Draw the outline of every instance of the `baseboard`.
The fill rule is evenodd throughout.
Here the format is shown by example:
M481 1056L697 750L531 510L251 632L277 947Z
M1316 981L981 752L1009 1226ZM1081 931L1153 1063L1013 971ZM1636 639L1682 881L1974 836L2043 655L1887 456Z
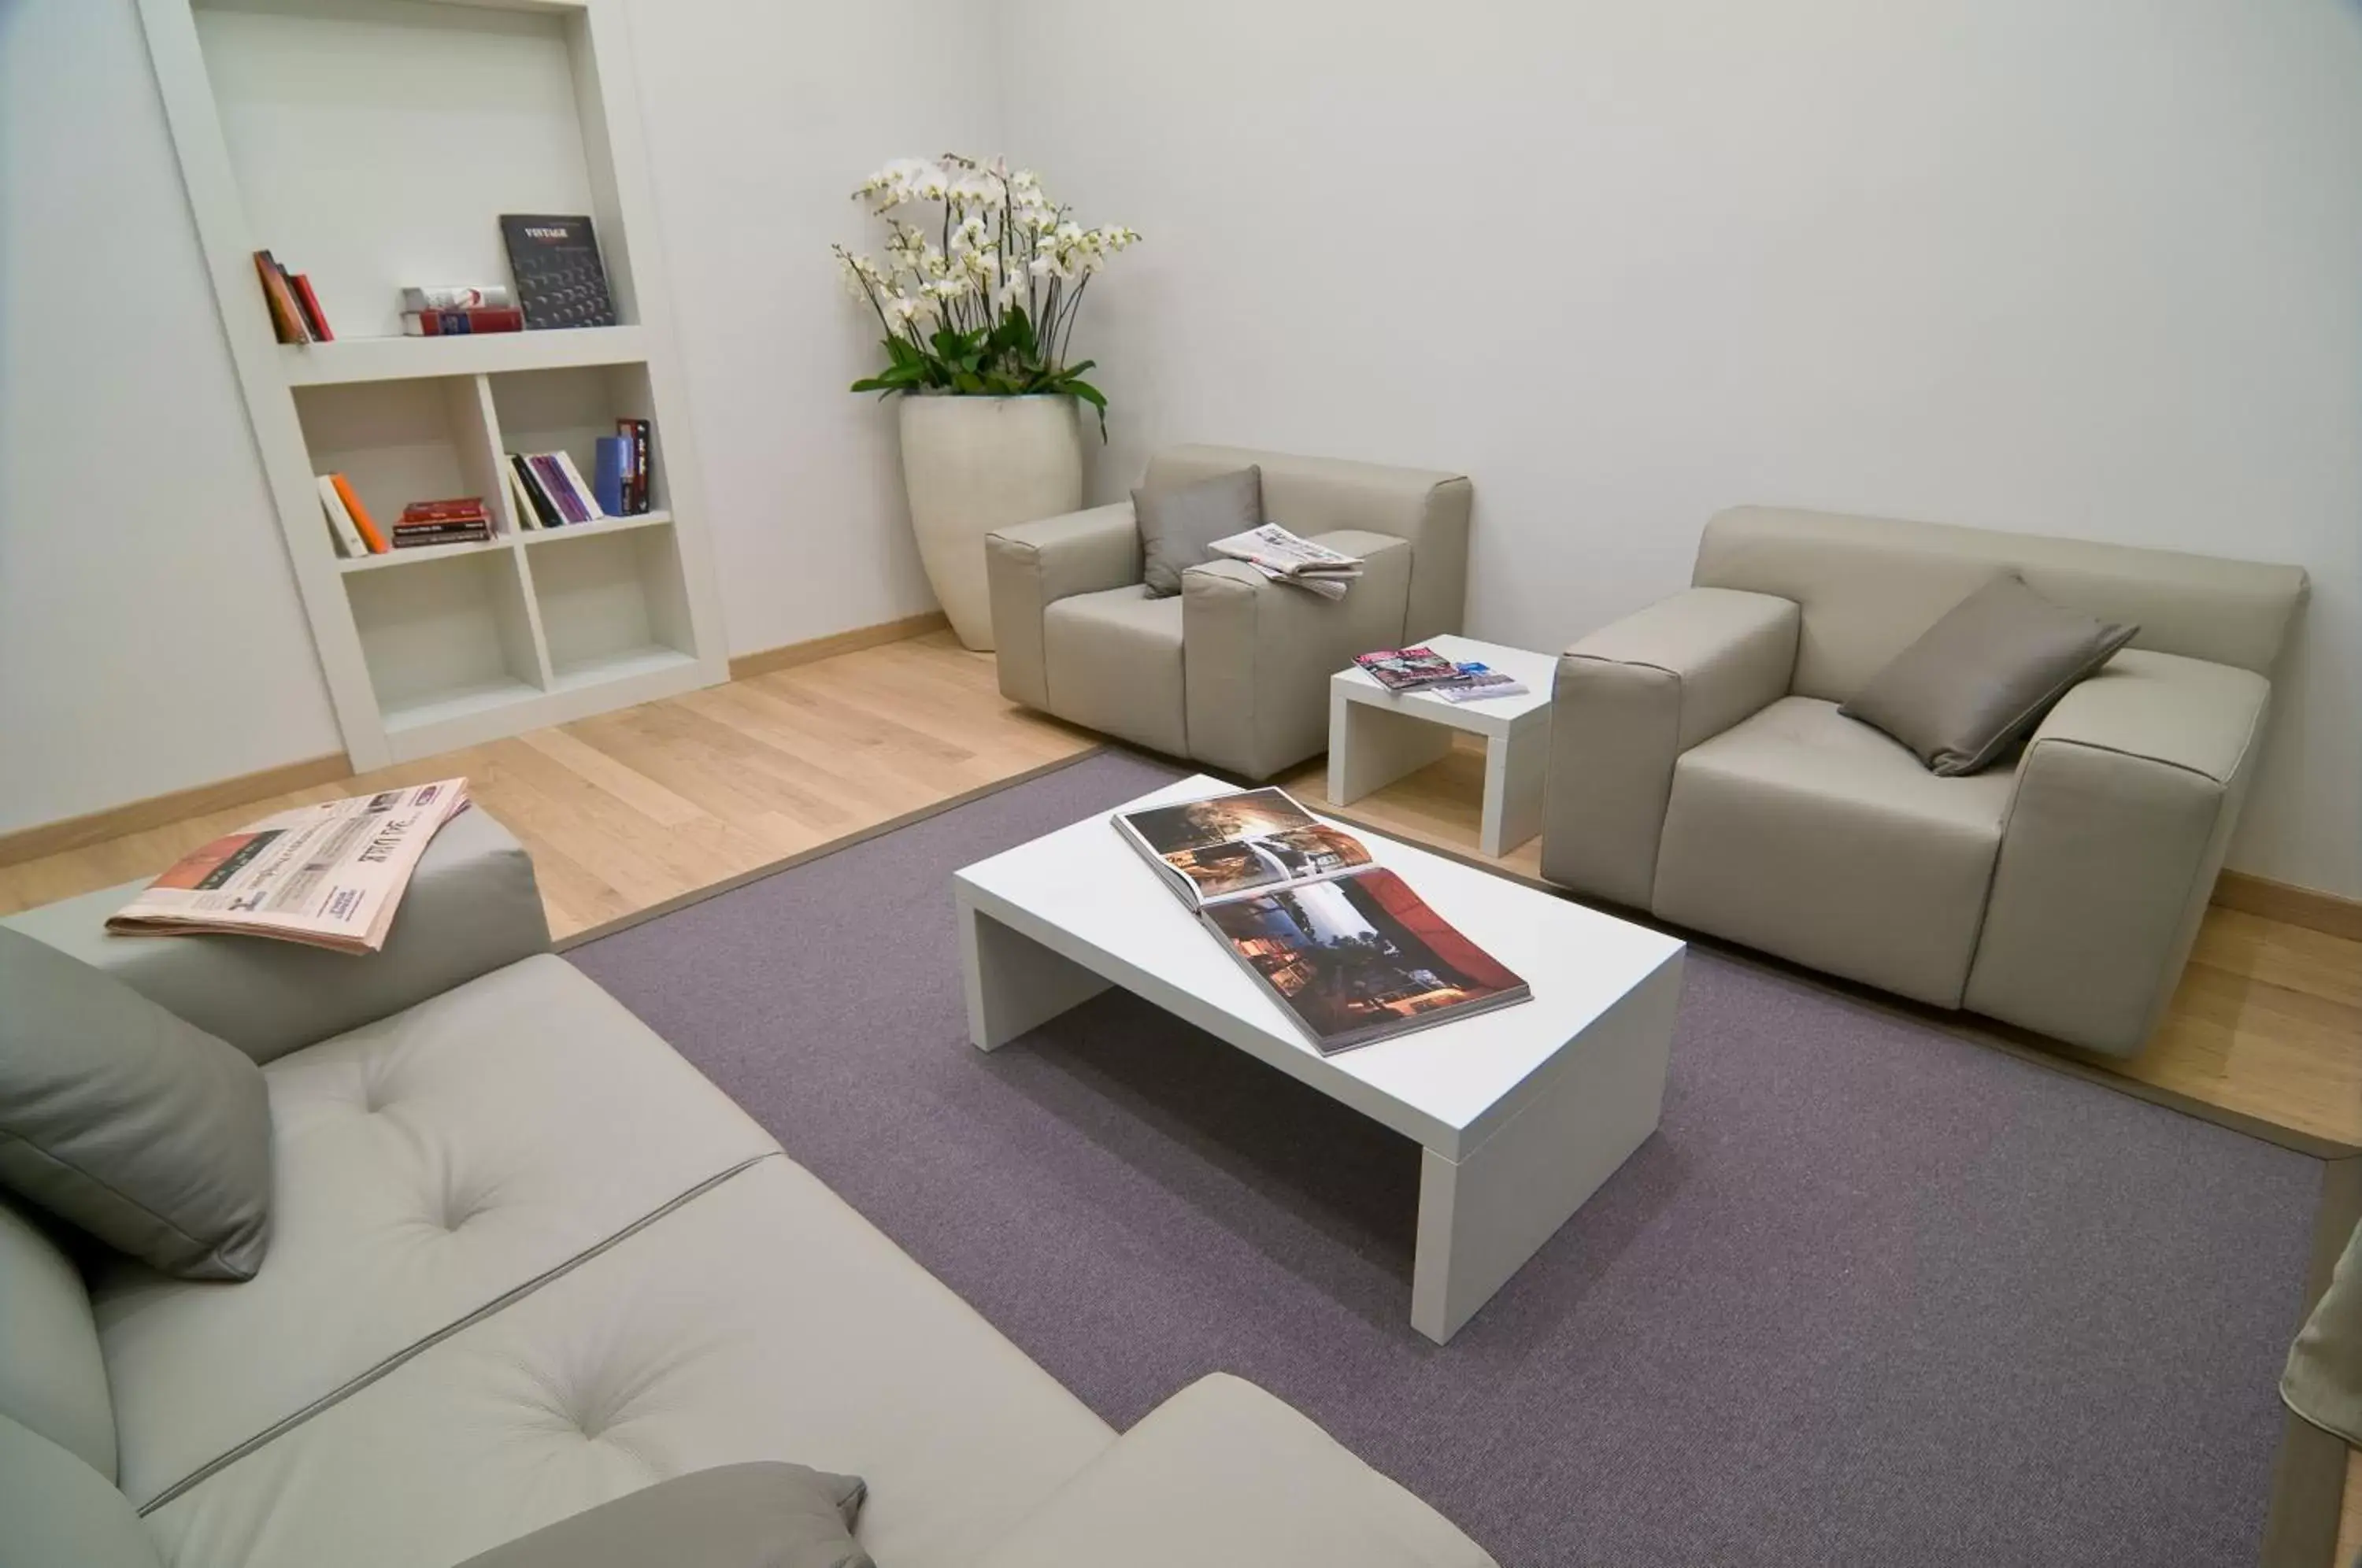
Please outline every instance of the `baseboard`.
M2218 905L2355 941L2362 941L2362 901L2227 869L2220 873L2211 900Z
M734 657L729 660L729 677L734 680L757 676L839 655L899 641L948 628L948 617L939 610Z
M0 866L14 865L173 823L193 817L243 805L282 793L340 781L354 775L348 757L341 752L283 764L229 778L166 793L72 818L36 825L0 834Z

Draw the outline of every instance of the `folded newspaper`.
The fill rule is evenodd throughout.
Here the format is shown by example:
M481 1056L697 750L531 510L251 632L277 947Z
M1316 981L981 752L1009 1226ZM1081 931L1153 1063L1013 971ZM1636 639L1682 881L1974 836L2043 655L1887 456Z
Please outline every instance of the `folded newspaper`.
M1342 599L1352 579L1362 576L1365 561L1304 538L1277 525L1265 524L1247 532L1212 541L1209 547L1218 554L1245 562L1271 580L1291 583L1331 600Z
M353 954L380 951L418 860L436 831L469 805L465 778L452 779L279 812L186 856L105 923L116 935L155 936L199 933L260 935Z

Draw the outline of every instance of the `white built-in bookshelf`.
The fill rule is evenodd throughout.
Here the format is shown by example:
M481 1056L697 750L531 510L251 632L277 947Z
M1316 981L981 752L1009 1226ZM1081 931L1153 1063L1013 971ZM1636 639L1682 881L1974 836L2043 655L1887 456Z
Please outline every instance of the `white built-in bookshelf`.
M293 569L353 764L362 769L580 717L725 679L726 662L694 455L676 359L619 0L140 0L143 23L196 225ZM498 216L505 212L590 215L621 326L430 338L400 337L399 292L404 285L508 281ZM565 450L585 475L618 416L652 421L651 512L548 530L521 527L502 473L503 453ZM493 539L345 558L333 543L314 480L341 471L381 523L412 501L480 494L495 513ZM251 254L265 248L311 278L337 340L302 347L276 343Z

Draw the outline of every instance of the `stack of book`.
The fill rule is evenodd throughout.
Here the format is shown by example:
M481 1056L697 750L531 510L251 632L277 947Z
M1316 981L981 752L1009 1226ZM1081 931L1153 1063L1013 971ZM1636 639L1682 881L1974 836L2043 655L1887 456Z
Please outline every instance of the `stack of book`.
M255 251L254 259L277 340L282 344L300 345L335 340L307 275L289 272L267 249Z
M404 288L402 294L402 315L404 336L435 337L522 331L525 325L523 312L515 307L510 289L500 284L445 284Z
M458 543L479 543L488 541L492 534L491 515L481 497L468 497L409 503L393 527L392 544L396 548Z
M617 436L600 438L597 444L594 492L602 506L612 515L637 515L650 511L651 424L646 419L620 418L616 421Z
M553 528L601 520L610 515L567 452L556 451L533 454L507 453L508 481L521 525L529 528Z
M1517 679L1479 662L1454 662L1424 646L1383 650L1355 656L1355 665L1387 690L1396 693L1415 691L1457 704L1478 700L1527 694L1529 689Z

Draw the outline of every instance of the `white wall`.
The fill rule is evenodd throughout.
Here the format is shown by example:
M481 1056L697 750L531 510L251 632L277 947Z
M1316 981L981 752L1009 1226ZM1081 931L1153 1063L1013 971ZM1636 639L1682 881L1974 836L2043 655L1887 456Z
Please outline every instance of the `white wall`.
M1008 0L1003 57L1010 146L1093 221L1130 222L1148 237L1096 287L1082 333L1116 408L1096 488L1118 495L1156 444L1200 438L1461 469L1477 483L1471 631L1548 648L1682 585L1703 519L1749 500L1860 511L2301 562L2316 585L2273 740L2232 862L2272 878L2362 897L2362 9L2347 0L1921 0L1686 1L1198 0L1187 7Z
M199 252L132 0L0 0L0 833L341 748ZM885 158L998 140L990 7L929 0L779 6L744 0L626 0L660 221L733 652L747 652L930 609L901 506L889 410L844 392L877 350L831 271L828 242L867 237L850 187Z

